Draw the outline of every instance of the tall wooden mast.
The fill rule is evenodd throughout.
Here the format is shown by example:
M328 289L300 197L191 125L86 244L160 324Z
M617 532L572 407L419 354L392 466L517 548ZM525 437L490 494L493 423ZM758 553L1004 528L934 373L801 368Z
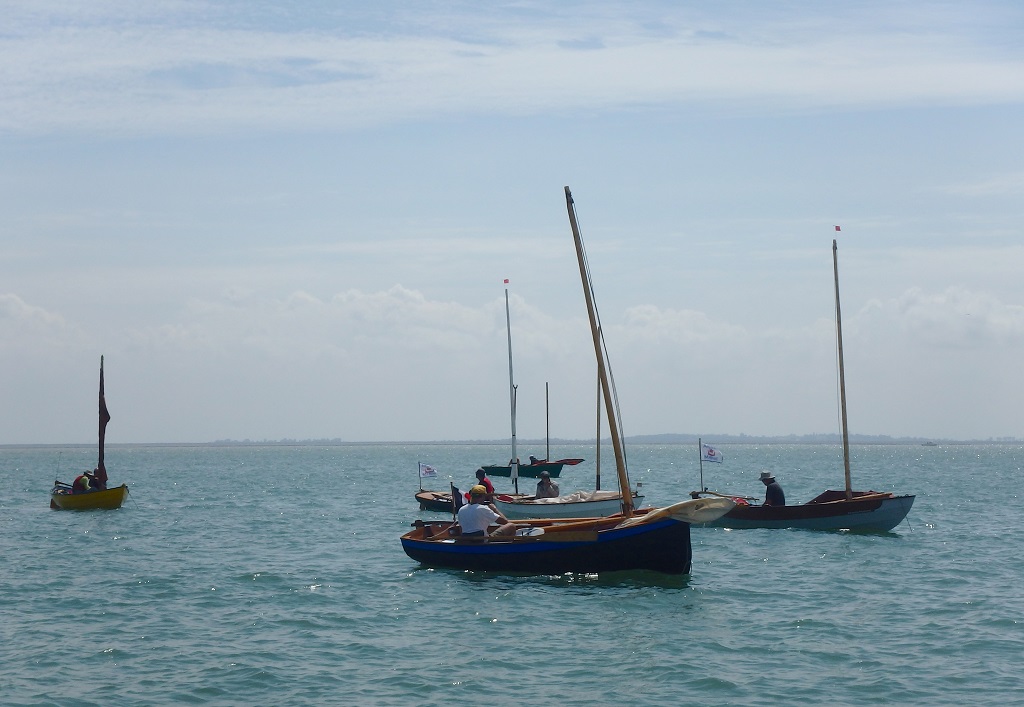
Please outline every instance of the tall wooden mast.
M834 238L833 246L836 322L838 360L841 418L846 494L847 499L853 499L850 464L849 441L847 415L843 350L842 329L837 253L837 242Z
M506 316L508 348L511 431L511 449L510 472L516 493L518 493L518 465L516 419L516 387L514 383L513 368L513 358L511 334L508 290L506 287L505 292Z
M632 515L634 510L631 489L625 463L625 459L612 397L610 391L608 372L601 342L600 330L597 321L592 289L570 188L566 185L565 193L569 218L573 234L596 355L599 378L603 395L614 452L619 486L622 498L622 511L624 516L628 517Z

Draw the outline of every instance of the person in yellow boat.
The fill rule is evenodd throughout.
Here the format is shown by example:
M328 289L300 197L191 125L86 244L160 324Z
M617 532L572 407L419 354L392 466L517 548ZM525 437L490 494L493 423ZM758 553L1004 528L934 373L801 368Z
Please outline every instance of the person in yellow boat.
M458 512L457 517L462 536L475 536L484 537L489 534L493 536L513 535L516 530L516 525L494 509L493 504L488 499L488 493L486 487L482 485L474 485L470 491L470 503L461 507ZM488 534L488 527L495 522L499 524L498 528Z
M98 474L98 468L92 472L87 471L75 478L72 484L72 493L83 493L95 491L105 490L106 486L100 478Z
M535 498L539 499L546 498L557 498L560 494L559 485L551 480L549 472L543 470L540 474L540 479L536 487Z
M101 479L98 468L92 471L92 473L86 472L86 475L89 479L91 490L106 490L106 483Z
M72 486L72 493L85 493L93 490L91 480L91 475L89 472L85 472L74 479Z

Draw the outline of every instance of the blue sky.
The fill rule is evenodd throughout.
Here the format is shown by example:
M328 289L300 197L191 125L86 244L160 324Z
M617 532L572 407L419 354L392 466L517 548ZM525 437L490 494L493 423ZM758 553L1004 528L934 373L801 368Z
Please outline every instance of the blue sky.
M0 366L0 443L88 442L95 437L95 378L100 354L106 355L112 443L328 437L370 441L502 438L509 428L503 279L509 277L521 437L543 437L545 382L550 386L551 434L586 439L594 430L594 364L563 194L569 184L576 200L628 434L798 434L836 431L837 425L831 241L838 234L850 424L855 433L957 438L1024 436L1017 403L1024 395L1024 253L1021 237L1024 220L1024 8L1010 2L743 3L399 3L118 2L42 2L6 2L0 36Z

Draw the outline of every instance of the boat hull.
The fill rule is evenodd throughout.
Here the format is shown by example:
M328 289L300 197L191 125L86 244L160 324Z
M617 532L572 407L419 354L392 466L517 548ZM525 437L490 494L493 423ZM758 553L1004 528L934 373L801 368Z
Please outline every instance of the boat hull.
M538 537L525 537L474 539L453 539L447 537L448 523L427 524L401 537L402 547L409 557L428 567L507 573L547 574L586 573L638 570L648 570L670 574L689 574L692 560L689 523L666 519L624 528L611 527L589 533L579 533L589 537L571 540L568 533L549 532ZM426 539L431 535L439 535L444 539Z
M815 500L801 505L776 507L738 505L725 515L713 521L701 524L705 527L721 527L737 529L781 529L788 528L818 530L845 530L879 532L890 531L899 525L909 513L915 499L914 495L900 496L877 494L859 498L824 501Z
M523 478L539 478L542 472L547 471L552 478L558 478L564 466L577 464L583 461L582 459L568 459L551 462L542 462L534 464L520 464L518 468L518 477ZM511 477L511 465L490 465L481 467L489 477Z
M554 499L507 501L502 500L500 495L495 497L494 502L496 509L506 517L513 520L535 518L559 519L574 518L597 518L611 516L621 512L622 498L617 493L614 497L600 500L584 500L564 502L558 502ZM644 496L633 494L634 509L642 504Z
M65 489L55 488L51 493L51 508L62 510L90 510L99 509L108 510L120 508L128 493L128 486L124 485L99 491L92 491L84 493L68 493Z
M421 490L414 495L420 506L420 510L449 513L453 513L452 498L450 492L441 492L437 491ZM502 494L511 498L527 497L523 494ZM468 502L468 493L465 500Z
M452 497L450 493L424 490L421 490L414 495L419 504L421 510L452 513L453 511Z

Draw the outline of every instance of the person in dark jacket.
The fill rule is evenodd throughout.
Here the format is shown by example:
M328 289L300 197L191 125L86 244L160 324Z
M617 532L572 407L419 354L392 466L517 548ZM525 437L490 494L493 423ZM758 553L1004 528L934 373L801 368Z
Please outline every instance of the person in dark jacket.
M770 471L762 471L760 475L760 479L766 486L764 506L786 506L785 495L781 486Z

